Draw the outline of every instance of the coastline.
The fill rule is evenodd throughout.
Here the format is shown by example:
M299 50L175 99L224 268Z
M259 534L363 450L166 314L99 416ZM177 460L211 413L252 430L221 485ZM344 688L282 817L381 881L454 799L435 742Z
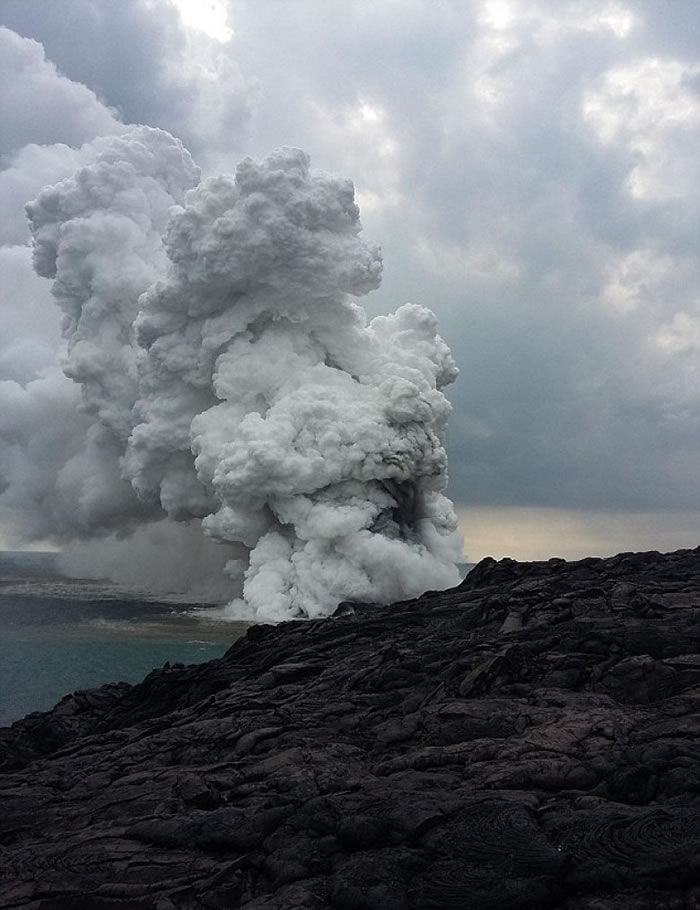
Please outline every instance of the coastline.
M621 554L609 559L525 563L485 560L456 588L385 607L353 605L334 618L251 627L220 659L196 666L162 668L134 686L113 685L67 697L52 712L27 718L0 734L4 894L0 906L44 910L138 906L142 910L223 906L276 910L339 908L346 910L420 910L447 906L643 910L692 903L700 894L700 757L691 745L698 732L700 548L672 553Z

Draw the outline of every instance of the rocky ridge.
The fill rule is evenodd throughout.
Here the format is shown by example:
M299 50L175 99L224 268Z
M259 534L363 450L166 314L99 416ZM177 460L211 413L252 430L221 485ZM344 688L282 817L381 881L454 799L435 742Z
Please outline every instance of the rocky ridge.
M221 659L200 666L164 666L137 685L117 684L68 696L49 713L34 714L0 732L0 910L185 910L245 907L249 910L463 910L540 910L647 910L700 908L700 548L669 554L624 554L608 559L525 563L485 560L457 588L386 607L344 603L332 619L252 627Z

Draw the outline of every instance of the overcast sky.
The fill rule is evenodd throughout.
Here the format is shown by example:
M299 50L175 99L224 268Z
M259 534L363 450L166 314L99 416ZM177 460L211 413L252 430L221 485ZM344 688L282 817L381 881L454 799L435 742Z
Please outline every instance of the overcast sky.
M645 548L669 549L700 544L700 38L697 0L614 2L603 0L386 0L190 3L167 0L4 0L0 6L0 288L0 379L24 384L52 369L59 346L59 320L45 281L33 275L23 205L45 185L69 175L81 161L81 144L139 122L167 129L182 139L206 174L231 171L243 156L261 157L280 145L298 146L310 153L313 167L353 178L366 235L384 248L384 285L363 301L371 316L410 301L432 307L462 373L449 393L454 407L449 436L450 494L459 510L468 558L510 555L520 558L571 557Z

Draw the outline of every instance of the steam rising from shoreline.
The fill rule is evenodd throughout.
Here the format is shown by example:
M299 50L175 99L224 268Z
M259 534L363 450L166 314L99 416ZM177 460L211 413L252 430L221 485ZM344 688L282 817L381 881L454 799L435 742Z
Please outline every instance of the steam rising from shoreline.
M95 141L95 161L55 186L44 189L27 208L33 233L35 271L53 281L53 293L63 312L67 352L63 372L80 385L84 435L57 474L51 501L51 532L65 540L113 532L123 535L162 519L194 525L225 548L233 615L273 620L329 614L342 599L389 601L456 584L461 550L453 507L446 497L446 456L443 442L450 406L440 389L454 380L457 370L429 309L408 304L367 324L364 310L352 299L379 287L382 261L378 248L363 239L351 182L310 171L308 157L298 149L281 149L260 163L246 159L232 176L199 181L199 171L180 143L162 131L140 127L123 135Z

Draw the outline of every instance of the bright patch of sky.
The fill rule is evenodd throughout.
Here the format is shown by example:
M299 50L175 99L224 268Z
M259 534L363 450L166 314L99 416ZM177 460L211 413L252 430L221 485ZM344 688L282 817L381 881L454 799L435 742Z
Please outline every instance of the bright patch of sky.
M230 27L227 7L225 3L220 0L171 0L178 10L185 26L203 33L219 42L224 43L230 40L234 34L234 30Z

